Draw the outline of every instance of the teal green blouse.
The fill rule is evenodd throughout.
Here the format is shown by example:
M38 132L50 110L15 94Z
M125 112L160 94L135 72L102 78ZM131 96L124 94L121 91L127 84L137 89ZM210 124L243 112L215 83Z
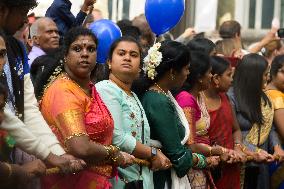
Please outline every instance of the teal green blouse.
M113 118L114 122L114 129L113 144L119 147L123 151L132 154L134 150L136 145L136 141L142 142L142 121L144 121L144 144L149 146L150 138L150 129L148 121L142 105L134 92L132 96L127 95L124 91L115 84L109 80L105 80L100 82L95 85L98 92L103 101L108 108ZM143 184L145 189L153 189L153 176L152 172L146 167L142 167L142 175L139 174L140 166L134 165L123 169L119 167L119 175L127 181L131 181L140 179L143 180ZM120 178L117 183L116 179L112 179L113 188L122 189L124 188L124 183Z
M176 172L177 176L182 177L186 175L192 166L192 154L191 150L181 143L185 135L185 130L181 123L174 104L172 102L167 96L161 93L154 91L147 91L143 96L141 100L143 106L147 116L149 123L151 131L151 139L160 141L163 147L162 151L170 160L173 165L173 167ZM171 185L170 170L160 171L154 173L154 181L155 189L164 189L165 184L166 180Z

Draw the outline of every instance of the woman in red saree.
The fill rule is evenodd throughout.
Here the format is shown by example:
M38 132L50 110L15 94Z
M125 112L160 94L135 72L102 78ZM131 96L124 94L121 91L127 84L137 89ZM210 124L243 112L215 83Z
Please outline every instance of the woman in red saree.
M210 117L210 126L208 132L209 137L211 145L218 145L228 149L233 150L238 154L242 161L246 161L246 157L242 150L244 149L242 145L242 137L240 129L237 122L229 100L226 94L225 94L231 86L233 70L229 62L220 57L214 56L211 58L212 72L212 80L209 89L204 92L206 99L206 103L207 107ZM240 168L238 164L231 164L223 163L213 171L214 175L214 181L218 189L225 189L229 188L236 189L240 189Z
M112 117L97 92L95 87L90 80L91 73L95 66L97 42L97 40L93 33L87 29L79 28L75 28L66 33L65 40L64 63L46 65L39 81L35 81L36 89L44 88L43 92L39 93L40 90L36 90L37 96L41 96L40 106L42 114L62 145L71 154L76 157L84 160L92 165L80 173L65 176L61 175L55 175L47 176L42 179L42 189L109 189L111 185L108 179L115 175L116 166L125 166L132 163L133 157L126 153L120 151L115 147L111 145L114 126ZM53 74L46 74L52 70ZM48 75L47 79L43 78Z

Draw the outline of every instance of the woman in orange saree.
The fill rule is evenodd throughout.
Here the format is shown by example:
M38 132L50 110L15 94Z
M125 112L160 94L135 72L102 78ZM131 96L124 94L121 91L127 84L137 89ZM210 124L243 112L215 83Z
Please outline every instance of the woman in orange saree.
M97 39L91 31L81 28L73 28L65 37L65 49L64 63L47 65L40 81L35 82L36 92L37 96L41 96L40 107L43 115L52 130L56 135L62 146L64 146L69 153L76 157L84 160L92 165L83 171L79 173L64 176L59 174L47 176L42 179L42 189L107 189L112 187L108 179L115 175L116 166L125 166L132 163L133 157L126 153L120 151L115 147L111 145L114 126L112 117L97 92L95 86L91 83L90 78L91 73L95 66ZM45 79L44 78L49 70L53 71L52 75ZM41 86L45 86L44 92L39 93ZM43 85L45 80L49 83Z

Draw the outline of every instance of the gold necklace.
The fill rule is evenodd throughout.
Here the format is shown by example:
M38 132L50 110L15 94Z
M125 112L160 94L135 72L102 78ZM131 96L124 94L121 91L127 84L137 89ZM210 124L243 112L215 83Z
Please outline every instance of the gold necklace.
M153 84L165 95L168 96L168 93L167 93L156 83Z
M72 82L79 88L88 96L90 97L90 93L89 89L85 89L81 86L74 80L71 78L70 77L67 72L62 73L65 75L66 79L70 80Z

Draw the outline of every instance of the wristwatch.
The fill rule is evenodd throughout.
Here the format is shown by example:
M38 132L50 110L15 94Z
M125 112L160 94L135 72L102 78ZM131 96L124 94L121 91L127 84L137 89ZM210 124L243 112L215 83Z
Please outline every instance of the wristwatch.
M157 148L153 147L151 147L151 158L155 158L153 157L157 156Z

